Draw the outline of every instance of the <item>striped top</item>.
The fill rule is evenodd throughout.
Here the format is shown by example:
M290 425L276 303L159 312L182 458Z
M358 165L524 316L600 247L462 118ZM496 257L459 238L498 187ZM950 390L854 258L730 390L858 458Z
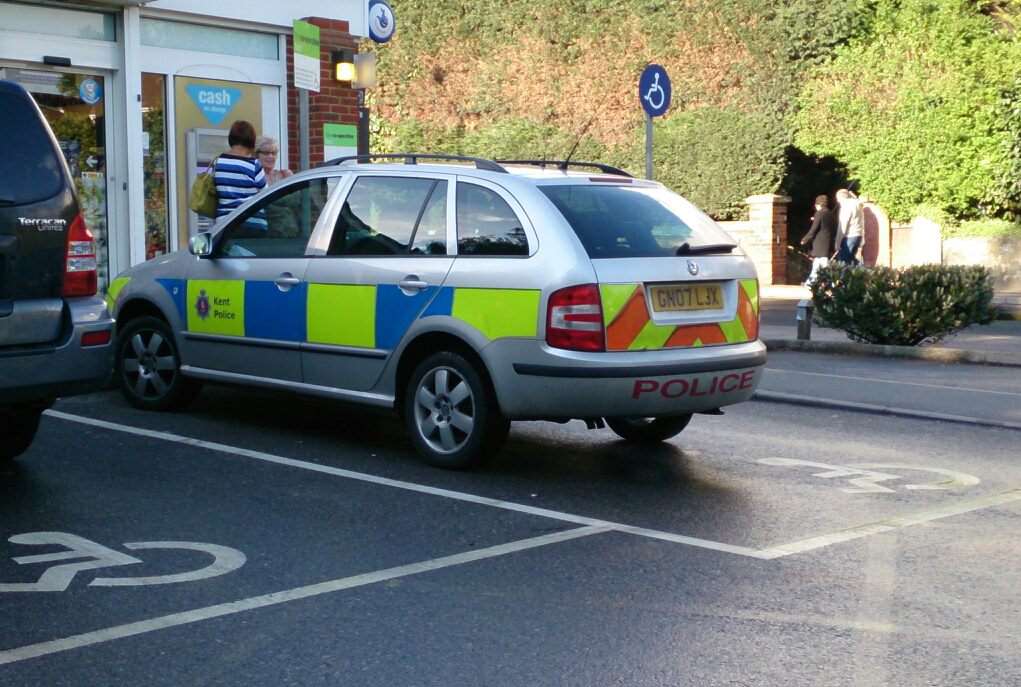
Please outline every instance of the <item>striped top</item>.
M237 208L249 198L256 194L266 186L266 179L260 162L256 159L224 153L214 163L214 179L217 196L217 218L223 217ZM261 212L246 220L245 224L250 228L266 230L268 226Z

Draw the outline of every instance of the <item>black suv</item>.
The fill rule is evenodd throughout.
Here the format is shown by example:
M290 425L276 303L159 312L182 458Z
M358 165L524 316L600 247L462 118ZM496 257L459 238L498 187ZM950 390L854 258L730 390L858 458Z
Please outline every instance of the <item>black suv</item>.
M48 124L30 95L17 83L0 80L0 128L6 147L0 158L0 461L11 459L27 449L35 435L41 414L56 398L96 390L106 382L112 369L111 335L114 323L102 298L97 295L97 260L95 243L82 218L69 170Z

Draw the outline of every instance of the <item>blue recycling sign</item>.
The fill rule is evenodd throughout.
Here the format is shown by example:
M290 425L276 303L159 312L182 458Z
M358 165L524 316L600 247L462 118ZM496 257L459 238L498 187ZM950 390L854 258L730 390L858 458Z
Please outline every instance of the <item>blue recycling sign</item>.
M672 92L671 83L666 71L660 64L649 64L642 73L639 82L639 92L640 104L650 117L662 116L669 109Z
M214 125L219 125L235 107L242 97L241 89L211 85L193 84L186 87L187 93L209 122Z

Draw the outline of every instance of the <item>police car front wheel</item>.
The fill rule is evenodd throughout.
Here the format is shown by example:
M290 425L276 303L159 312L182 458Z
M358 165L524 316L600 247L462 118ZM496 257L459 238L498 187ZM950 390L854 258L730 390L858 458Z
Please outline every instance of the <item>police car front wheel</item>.
M667 417L644 417L606 418L606 422L612 431L625 440L642 443L651 443L664 441L675 436L684 430L692 418L691 414Z
M198 382L184 378L180 371L180 356L172 334L166 323L156 317L142 317L130 321L118 335L116 366L118 379L123 395L134 406L149 410L167 410L181 407L190 401L198 391Z
M506 436L510 424L500 414L492 393L475 366L461 354L447 351L431 355L415 368L406 387L403 407L405 423L415 448L426 461L434 466L452 469L464 469L477 465L495 451Z

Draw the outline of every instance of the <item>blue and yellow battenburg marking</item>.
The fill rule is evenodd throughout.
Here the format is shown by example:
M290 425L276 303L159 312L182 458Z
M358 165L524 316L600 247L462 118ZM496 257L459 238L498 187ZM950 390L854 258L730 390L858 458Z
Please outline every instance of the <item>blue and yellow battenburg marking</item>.
M409 297L395 285L302 284L282 293L273 282L231 280L165 280L159 282L171 295L190 332L388 350L394 349L417 318L447 315L471 325L489 339L537 336L540 290L429 287Z

